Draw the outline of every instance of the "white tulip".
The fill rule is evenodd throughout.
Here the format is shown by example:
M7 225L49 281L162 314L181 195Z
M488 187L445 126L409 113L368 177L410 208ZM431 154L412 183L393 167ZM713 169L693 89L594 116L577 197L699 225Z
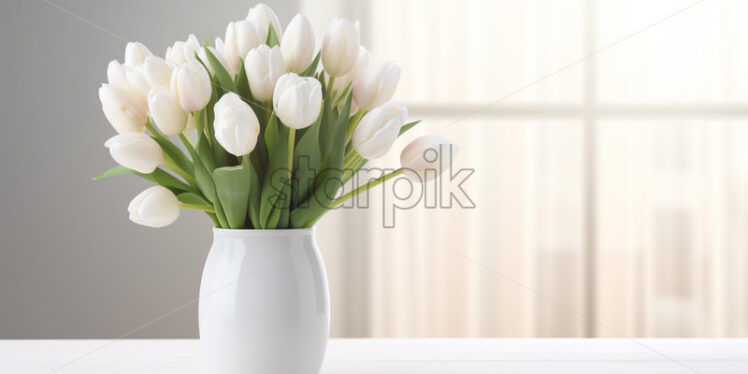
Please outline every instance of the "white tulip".
M129 66L122 64L115 60L108 63L107 72L107 79L109 84L127 92L142 105L144 106L146 102L147 93L150 87L144 76L142 66Z
M152 173L161 163L163 159L162 149L156 141L144 133L140 132L131 132L116 135L105 142L105 147L108 148L112 157L116 162L125 167L146 174Z
M133 222L141 225L158 228L166 226L176 221L180 213L179 202L173 192L162 186L158 185L149 188L137 195L130 203L128 207L129 219Z
M118 133L135 132L142 131L146 122L146 113L144 107L126 91L108 84L102 84L99 90L99 97L102 104L103 111L107 119Z
M297 14L290 22L280 44L284 62L287 71L298 73L304 70L312 63L315 53L315 42L314 31L310 22L307 17L301 14Z
M234 93L227 93L222 96L214 106L215 119L214 124L215 137L219 144L228 152L236 156L240 156L248 154L255 148L259 132L259 121L250 106Z
M234 75L239 71L240 65L240 58L242 58L252 49L265 42L261 34L258 30L256 25L249 21L243 20L241 21L231 22L227 27L225 38L219 50L225 59L230 69L230 73Z
M352 137L352 143L357 152L366 159L373 159L378 158L386 154L393 145L399 134L400 129L404 123L408 113L407 108L402 102L391 102L375 108L365 115L357 125Z
M359 52L360 41L358 28L350 20L344 19L333 19L328 32L323 41L321 55L321 59L325 70L330 76L337 77L347 73L355 66Z
M214 70L207 55L206 49L210 51L227 72L231 72L230 68L227 62L221 53L213 47L204 47L199 50L198 55L205 65L211 74L215 74Z
M134 66L142 64L148 56L151 56L152 54L150 50L142 44L138 42L130 42L126 44L125 59L125 65Z
M165 55L165 60L174 66L182 65L195 58L195 53L202 47L194 34L190 34L187 41L176 41L173 46L167 48Z
M425 182L430 180L441 174L445 170L449 168L455 155L459 152L459 146L446 139L444 133L438 133L417 138L404 148L400 157L401 164L405 171L405 175L415 181Z
M268 33L270 24L273 26L275 32L280 40L282 33L280 22L275 12L268 6L262 3L260 3L249 10L246 20L252 22L257 28L262 39L266 41Z
M293 73L287 73L280 77L276 84L273 96L273 103L276 114L283 124L294 129L301 129L309 126L318 118L321 109L322 95L320 82L316 79L311 77L301 77Z
M180 66L176 67L172 73L170 85L172 93L175 94L179 103L184 110L189 112L203 109L211 98L211 81L208 73L201 64L194 59L187 63Z
M353 89L354 99L359 107L366 110L379 106L391 99L394 94L396 88L400 77L400 68L394 61L377 61L370 64L365 68L359 72L353 84Z
M215 40L214 45L216 50L223 56L223 51L225 47L225 43L223 41L220 37L217 37Z
M107 80L109 84L113 86L124 90L129 91L129 87L127 83L126 70L125 66L117 61L113 60L109 62L107 69Z
M252 95L260 101L267 101L272 99L275 85L280 76L286 73L285 67L280 48L277 45L271 48L264 44L249 51L245 60L245 69Z
M170 79L173 69L167 62L167 61L157 56L150 56L146 58L143 66L145 78L151 87L168 89L170 85Z
M365 47L361 46L359 52L356 63L351 71L344 75L336 78L333 85L332 89L339 93L343 91L349 83L354 82L356 78L362 71L368 67L371 62L372 55Z
M155 88L149 93L148 100L149 113L159 130L168 135L177 135L186 129L188 121L188 115L179 104L175 96L166 89Z
M145 77L145 76L142 64L141 66L132 67L126 66L125 75L130 94L144 106L147 104L147 97L151 87Z

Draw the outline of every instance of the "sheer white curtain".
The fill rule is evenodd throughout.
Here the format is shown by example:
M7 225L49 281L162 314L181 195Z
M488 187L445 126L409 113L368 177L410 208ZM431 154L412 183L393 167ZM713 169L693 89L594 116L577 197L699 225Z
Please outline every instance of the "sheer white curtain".
M425 120L375 166L397 165L399 149L417 135L443 130L463 147L454 168L474 168L475 173L464 186L477 206L473 209L427 209L422 206L398 212L395 229L382 228L382 198L393 191L375 190L370 199L370 209L336 211L321 221L318 230L330 277L333 311L333 336L417 337L454 336L748 336L748 88L748 45L743 40L748 28L741 15L748 13L748 3L737 1L704 2L683 10L691 1L511 1L381 0L360 2L336 1L303 1L302 7L322 33L330 16L344 15L362 20L362 40L377 58L399 60L403 76L396 98L408 102L412 117Z

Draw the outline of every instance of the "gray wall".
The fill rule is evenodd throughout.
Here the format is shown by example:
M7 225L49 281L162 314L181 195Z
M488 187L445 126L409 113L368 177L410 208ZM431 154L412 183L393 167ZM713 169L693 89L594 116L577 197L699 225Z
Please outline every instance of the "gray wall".
M211 240L209 220L197 212L184 212L176 223L164 229L152 229L129 223L126 207L130 199L149 184L130 175L96 182L90 178L114 165L102 143L115 133L101 112L96 89L106 78L106 64L113 59L123 60L125 41L112 33L127 40L144 42L153 52L162 55L168 45L194 32L201 40L222 35L228 21L244 18L253 1L137 1L51 0L68 11L39 0L3 0L0 4L1 85L2 131L0 135L0 318L0 338L112 338L122 334L196 297L203 263ZM131 337L196 337L197 305L192 305L135 333ZM285 25L299 8L295 0L262 0L274 8Z

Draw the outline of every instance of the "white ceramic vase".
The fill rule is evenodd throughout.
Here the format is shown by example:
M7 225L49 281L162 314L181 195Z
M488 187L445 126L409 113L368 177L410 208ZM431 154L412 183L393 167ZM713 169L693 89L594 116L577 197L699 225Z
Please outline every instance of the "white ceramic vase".
M242 230L214 229L214 240L206 261L200 289L199 312L199 325L201 345L216 374L318 374L324 357L329 331L329 290L324 265L316 243L314 228L280 230Z

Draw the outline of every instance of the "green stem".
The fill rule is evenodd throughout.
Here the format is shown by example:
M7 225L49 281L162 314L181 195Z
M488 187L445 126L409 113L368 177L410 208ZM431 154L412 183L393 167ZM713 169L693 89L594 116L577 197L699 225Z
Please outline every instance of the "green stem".
M357 153L355 151L345 158L344 163L343 170L348 170L352 169L364 158Z
M364 185L357 188L345 194L331 203L332 206L335 207L341 204L351 198L378 185L403 173L404 169L401 168L370 181Z
M194 210L199 210L204 211L210 213L215 213L215 211L213 207L207 205L193 204L180 203L180 208Z
M291 184L292 177L294 149L295 143L295 139L296 129L292 128L289 128L288 147L288 175L289 179L288 180Z
M334 102L332 106L333 107L335 107L342 103L343 99L347 98L350 92L352 83L349 83L347 86Z
M150 121L149 119L144 126L155 136L162 139L168 139L168 138L159 132L153 125Z
M179 134L180 139L184 145L186 147L191 151L190 153L196 152L191 140L184 132ZM198 162L197 160L193 160L193 162Z
M204 110L198 110L187 114L192 116L194 121L197 132L197 138L200 139L203 135L209 145L212 145L212 140L210 136L210 130L208 127L207 121L203 122L201 117L204 113ZM195 143L187 133L187 128L183 133L192 145L192 149L196 149ZM184 142L184 139L181 140ZM180 136L181 139L181 133Z
M189 185L195 186L196 184L195 180L193 179L191 175L178 166L173 161L168 155L164 154L164 158L162 160L163 165L170 169L176 173L184 179Z
M196 185L194 180L191 175L177 165L168 155L164 153L164 157L162 160L163 165L170 169L182 177L188 184L192 185ZM147 121L145 126L154 136L164 140L171 141L169 138L162 134L154 127L150 121Z
M366 111L362 109L359 109L355 115L354 115L349 123L348 128L346 134L346 145L351 139L354 131L356 127L360 121L366 113Z
M342 177L343 184L347 183L354 175L358 173L359 169L358 168L360 164L360 162L364 160L362 157L359 162L351 167L350 169L344 171L343 178Z
M192 146L194 149L196 146L196 145L194 141L191 137L187 132L187 130L184 130L183 133L184 135Z
M334 91L334 84L335 78L334 76L330 76L328 81L327 88L328 92L330 92L330 95L331 99L334 99L335 95L334 97L335 92ZM332 100L332 102L335 102L335 100Z

